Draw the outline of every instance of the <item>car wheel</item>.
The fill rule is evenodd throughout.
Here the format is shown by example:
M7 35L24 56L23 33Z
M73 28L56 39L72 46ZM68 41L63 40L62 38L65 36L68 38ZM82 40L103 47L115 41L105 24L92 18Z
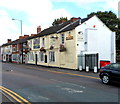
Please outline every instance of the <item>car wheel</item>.
M102 78L102 83L107 84L111 81L110 80L108 76L106 75L105 74Z

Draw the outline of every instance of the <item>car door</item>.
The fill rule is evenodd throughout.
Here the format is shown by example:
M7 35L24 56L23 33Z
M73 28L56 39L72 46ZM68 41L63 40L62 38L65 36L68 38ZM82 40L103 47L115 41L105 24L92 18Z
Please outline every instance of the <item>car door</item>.
M120 64L114 63L116 64L112 64L110 68L111 70L111 76L112 80L119 81L120 81Z

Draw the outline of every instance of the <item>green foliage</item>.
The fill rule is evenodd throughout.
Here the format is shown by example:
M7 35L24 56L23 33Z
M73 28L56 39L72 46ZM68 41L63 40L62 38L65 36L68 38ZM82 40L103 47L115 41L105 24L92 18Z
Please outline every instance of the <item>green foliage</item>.
M51 24L54 26L59 24L63 22L61 21L68 21L67 17L62 17L55 19L53 23Z

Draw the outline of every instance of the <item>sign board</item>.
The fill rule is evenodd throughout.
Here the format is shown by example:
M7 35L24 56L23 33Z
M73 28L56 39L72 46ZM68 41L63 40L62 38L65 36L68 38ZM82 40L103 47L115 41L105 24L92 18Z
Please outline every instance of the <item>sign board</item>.
M72 35L68 35L66 38L66 40L72 40L73 38L73 36Z
M84 41L83 34L78 34L77 41L80 41L78 42Z

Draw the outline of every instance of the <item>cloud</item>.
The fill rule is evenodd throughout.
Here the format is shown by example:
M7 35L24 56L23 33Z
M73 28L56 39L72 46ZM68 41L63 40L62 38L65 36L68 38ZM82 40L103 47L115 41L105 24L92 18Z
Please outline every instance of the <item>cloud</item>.
M76 4L77 5L81 6L82 8L89 9L89 7L87 7L92 5L90 4L98 3L99 6L99 3L104 3L102 6L103 10L107 9L106 10L111 8L112 10L117 12L118 10L118 3L120 0L51 0L54 2L71 2Z
M6 11L2 10L0 10L0 25L1 23L0 28L0 46L3 42L4 44L7 40L5 39L10 39L11 38L15 39L17 37L12 34L16 33L17 34L18 29L17 28L13 22L12 23L12 19L11 21L9 15Z
M0 37L2 34L2 37L0 39L0 45L4 43L5 43L8 38L12 38L13 40L18 38L20 34L20 23L17 21L12 21L11 18L13 18L18 19L23 21L23 34L27 34L29 35L33 33L36 33L36 29L38 25L41 25L42 29L43 29L50 26L54 19L63 16L70 17L70 15L66 10L62 8L54 10L53 11L53 6L51 0L9 0L0 0L0 8L2 8L2 10L0 12L0 25L1 23L0 27L1 31L0 32Z

